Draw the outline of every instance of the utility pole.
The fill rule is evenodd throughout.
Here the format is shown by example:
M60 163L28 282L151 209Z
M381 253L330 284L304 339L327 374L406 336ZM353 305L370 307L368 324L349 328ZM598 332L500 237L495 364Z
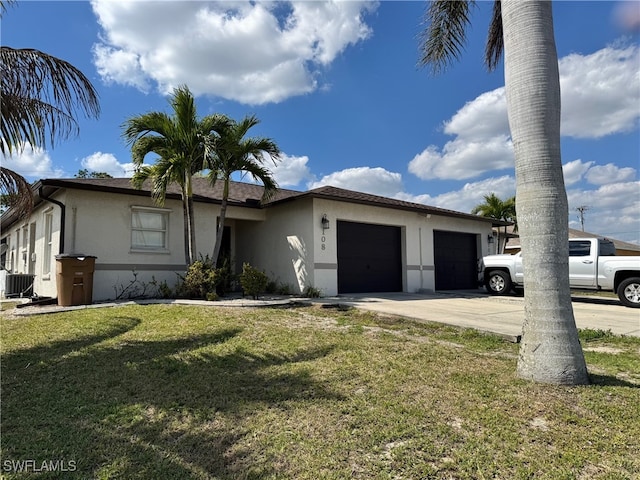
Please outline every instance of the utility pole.
M587 206L583 205L576 208L576 209L579 213L579 217L581 225L582 232L584 232L584 216L585 212L590 208Z

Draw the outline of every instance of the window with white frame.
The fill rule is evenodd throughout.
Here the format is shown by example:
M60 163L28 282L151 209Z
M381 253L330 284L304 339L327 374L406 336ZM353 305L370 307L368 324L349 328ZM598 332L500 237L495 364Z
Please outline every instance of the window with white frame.
M131 207L131 249L141 251L164 251L168 250L168 223L170 210L164 209L145 207Z
M44 253L42 265L42 272L43 276L50 275L51 271L52 257L53 223L53 217L52 213L45 213L45 220L44 243Z

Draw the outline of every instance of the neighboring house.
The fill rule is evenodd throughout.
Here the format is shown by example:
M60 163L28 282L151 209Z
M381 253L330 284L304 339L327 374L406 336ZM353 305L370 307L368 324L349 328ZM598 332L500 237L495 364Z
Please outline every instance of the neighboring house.
M261 205L262 186L235 182L231 186L223 245L237 273L245 261L262 270L272 279L300 294L307 285L319 289L326 297L344 293L401 291L408 292L476 288L477 259L489 253L489 240L495 221L474 215L327 186L304 192L280 189L270 202ZM9 210L2 215L0 240L4 244L3 266L10 274L33 274L33 296L56 297L56 254L82 254L96 257L93 278L93 302L117 298L135 277L139 282L165 281L172 287L185 271L182 208L178 190L171 186L164 207L155 206L148 190L135 190L127 178L106 179L43 179L33 185L37 205L28 219L16 219ZM213 189L205 178L195 178L194 185L196 247L202 256L212 254L220 205L222 181Z
M640 245L609 238L613 242L616 249L616 255L625 256L636 256L640 255ZM511 234L505 249L505 254L515 254L519 252L521 248L520 245L520 240L517 234ZM601 235L594 234L575 229L569 228L569 238L601 238Z

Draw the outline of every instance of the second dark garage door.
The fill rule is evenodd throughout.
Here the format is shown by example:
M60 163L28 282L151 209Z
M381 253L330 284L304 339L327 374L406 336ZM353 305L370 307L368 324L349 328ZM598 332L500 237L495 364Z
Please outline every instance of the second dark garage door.
M338 293L387 292L402 291L401 228L397 227L342 221L337 221L337 228Z
M435 290L452 290L477 288L477 234L442 231L434 231L435 286Z

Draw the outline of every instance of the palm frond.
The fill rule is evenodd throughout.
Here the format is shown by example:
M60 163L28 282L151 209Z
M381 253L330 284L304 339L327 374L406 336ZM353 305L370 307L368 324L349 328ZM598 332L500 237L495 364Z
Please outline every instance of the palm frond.
M10 6L18 2L15 1L17 0L0 0L0 18L6 11L8 6Z
M8 152L15 150L21 151L27 143L40 147L46 147L47 139L53 147L56 140L68 138L79 131L76 116L77 112L89 117L98 118L100 111L98 95L90 81L76 67L65 61L34 49L18 49L2 46L0 50L0 67L3 73L1 77L0 92L2 99L2 133ZM4 154L5 145L1 145Z
M500 0L494 0L493 13L489 29L485 51L485 63L488 69L492 72L497 67L503 53L504 44L501 11L501 4Z
M149 165L144 165L136 169L131 179L131 183L133 187L137 189L141 189L145 181L151 177L153 173L153 169Z
M162 151L167 150L167 141L165 137L153 135L147 135L136 140L131 146L132 162L136 165L142 165L146 156L150 153L155 153L160 156Z
M433 74L437 74L446 69L454 60L458 60L463 50L466 39L466 29L470 22L470 8L475 5L475 0L460 0L456 1L446 0L432 0L423 18L428 26L420 35L420 41L421 57L419 62L421 66L430 66Z
M262 202L267 201L273 197L277 191L278 186L270 170L261 165L256 163L250 159L245 159L245 161L240 165L238 170L250 174L254 181L262 184L264 188L262 198Z
M163 112L152 112L132 117L126 120L121 126L123 129L122 136L126 143L130 145L137 141L137 140L150 134L156 134L160 136L169 136L173 128L173 123L170 117Z
M14 211L18 218L23 218L29 215L33 209L34 202L31 187L28 181L15 171L0 166L0 192L6 200L7 206Z

